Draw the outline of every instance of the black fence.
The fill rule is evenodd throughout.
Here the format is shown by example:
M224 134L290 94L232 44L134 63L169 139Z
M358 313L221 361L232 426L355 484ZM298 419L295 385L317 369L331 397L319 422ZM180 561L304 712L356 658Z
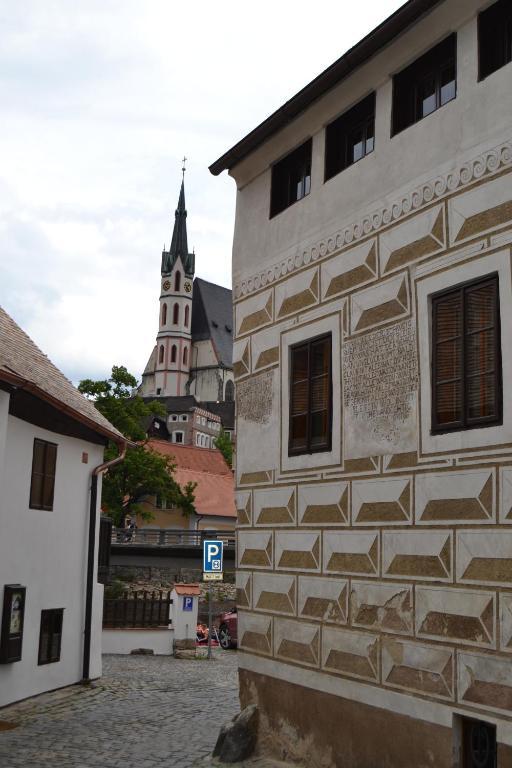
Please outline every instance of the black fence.
M130 594L125 592L120 598L104 598L103 627L110 628L167 627L169 623L169 619L171 600L171 591L144 591Z
M204 540L214 539L223 541L226 547L235 547L235 530L197 531L182 529L171 529L145 528L127 529L112 527L111 536L111 543L116 544L162 546L193 546L202 547Z

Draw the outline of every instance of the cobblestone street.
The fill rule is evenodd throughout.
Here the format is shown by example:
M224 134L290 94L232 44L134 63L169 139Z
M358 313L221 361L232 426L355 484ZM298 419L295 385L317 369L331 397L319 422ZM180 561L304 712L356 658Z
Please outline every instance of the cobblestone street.
M198 660L185 661L161 656L104 656L103 678L89 687L76 686L40 696L0 710L0 768L164 768L191 768L204 764L215 743L220 726L238 711L238 685L235 653L216 650L214 661ZM15 728L6 731L6 723L17 724Z

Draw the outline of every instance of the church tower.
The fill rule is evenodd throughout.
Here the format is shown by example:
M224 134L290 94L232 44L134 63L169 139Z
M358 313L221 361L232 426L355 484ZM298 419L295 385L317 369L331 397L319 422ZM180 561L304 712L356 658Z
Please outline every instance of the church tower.
M154 354L154 377L151 390L143 393L159 396L181 396L186 394L186 386L192 361L191 346L193 279L195 268L195 255L188 252L184 180L183 178L177 206L170 250L162 252L159 327Z

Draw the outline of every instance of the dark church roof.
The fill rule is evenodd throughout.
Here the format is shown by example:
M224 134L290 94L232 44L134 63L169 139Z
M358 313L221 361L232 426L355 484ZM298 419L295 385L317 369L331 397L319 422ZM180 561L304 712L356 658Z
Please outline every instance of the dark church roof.
M231 430L234 430L235 424L235 405L234 401L204 401L199 404L201 408L220 417L223 428Z
M188 252L187 230L186 223L187 213L185 203L184 181L182 181L179 198L178 206L175 212L175 219L170 250L162 252L162 260L161 271L162 275L171 273L176 261L179 255L182 262L186 275L192 277L195 270L195 255Z
M191 329L193 342L203 340L211 339L217 354L220 365L232 368L233 337L233 322L232 291L228 289L196 277L194 281L194 287L192 309L192 325Z

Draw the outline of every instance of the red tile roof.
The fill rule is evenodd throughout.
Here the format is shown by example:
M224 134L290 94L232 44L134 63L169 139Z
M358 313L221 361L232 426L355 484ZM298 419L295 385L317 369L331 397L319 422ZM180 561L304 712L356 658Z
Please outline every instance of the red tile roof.
M189 482L198 483L195 492L195 506L198 515L230 517L236 518L236 510L234 498L234 480L232 472L226 463L223 456L219 450L179 445L159 440L149 440L149 447L161 454L171 458L176 467L174 476L182 488Z
M176 583L174 586L174 590L176 591L178 595L194 595L192 596L200 595L200 589L199 584L195 583L187 584L180 584Z

